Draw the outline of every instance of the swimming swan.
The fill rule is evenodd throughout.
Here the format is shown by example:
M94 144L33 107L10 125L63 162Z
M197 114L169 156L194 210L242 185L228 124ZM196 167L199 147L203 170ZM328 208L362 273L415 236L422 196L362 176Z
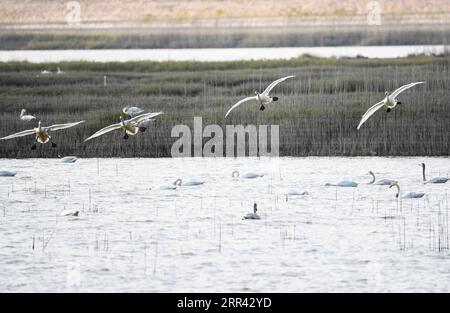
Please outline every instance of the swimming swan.
M272 102L278 101L278 97L271 97L269 96L269 92L278 84L283 81L287 79L295 77L296 76L288 76L281 78L273 82L261 93L257 91L255 91L255 96L249 97L246 98L241 100L232 106L228 111L225 116L225 118L229 115L232 110L237 107L241 104L248 101L252 100L256 100L260 105L260 109L261 111L265 109L265 105L266 105Z
M287 189L286 195L289 196L300 196L306 195L310 194L306 191L304 191L296 189L289 189L288 191Z
M260 218L260 217L257 213L257 205L258 204L254 203L254 211L253 213L249 213L243 217L243 221L245 219L250 219L259 220Z
M89 137L84 140L85 142L92 139L117 129L122 129L125 133L123 138L128 139L130 135L135 135L139 132L144 132L146 129L146 127L142 127L141 124L142 122L147 121L158 115L162 114L164 112L159 112L155 113L147 113L139 115L133 118L124 121L122 116L120 116L120 123L110 125L98 131Z
M396 105L401 104L401 102L397 100L397 96L402 92L418 84L422 84L426 82L415 82L403 86L397 89L391 94L390 95L388 91L385 92L385 98L380 102L374 105L367 110L363 116L357 128L359 130L363 123L369 119L376 111L383 107L386 107L386 112L389 113Z
M376 181L374 173L371 171L369 171L368 174L370 174L372 177L372 181L367 184L380 185L390 185L392 183L397 182L396 180L384 179L379 180L376 182L375 183L375 179Z
M144 110L140 108L128 105L127 106L123 108L123 113L131 117L134 117L144 112Z
M33 129L27 130L20 132L1 138L0 140L5 140L24 136L31 135L35 135L36 142L43 144L48 143L51 139L51 135L50 137L49 132L68 128L73 127L82 123L84 123L84 121L75 122L73 123L61 124L57 124L45 127L41 126L41 121L38 122L38 127ZM54 149L57 146L52 140L51 144ZM32 151L36 149L36 143L31 147Z
M264 175L264 174L260 172L249 172L245 174L240 178L249 179L251 179L261 177L265 176ZM232 177L235 178L241 177L239 171L235 171L232 173Z
M64 209L60 214L60 216L77 216L79 215L79 211L78 210L68 209Z
M403 199L422 198L425 194L426 193L418 192L411 192L402 196ZM396 187L397 189L396 198L398 198L400 193L400 187L397 182L394 182L390 184L389 188Z
M0 177L13 177L18 173L16 172L4 170L0 170Z
M358 183L351 181L344 180L337 183L338 184L326 183L325 186L329 186L346 187L357 187L358 185Z
M446 183L449 179L446 177L436 177L429 180L426 180L425 169L425 163L421 163L420 166L422 166L423 174L423 180L425 184L430 183Z
M184 182L183 183L182 179L177 179L174 183L175 186L194 186L203 185L204 183L204 181L196 180L191 180Z
M57 71L56 74L60 75L61 74L65 74L64 70L63 72L59 67L57 67Z
M36 117L32 115L26 115L26 110L24 109L22 109L20 114L20 118L22 121L26 121L28 122L33 120L37 118Z
M63 163L75 163L77 161L77 157L75 156L67 156L63 157L60 155L57 156L61 159L62 164Z

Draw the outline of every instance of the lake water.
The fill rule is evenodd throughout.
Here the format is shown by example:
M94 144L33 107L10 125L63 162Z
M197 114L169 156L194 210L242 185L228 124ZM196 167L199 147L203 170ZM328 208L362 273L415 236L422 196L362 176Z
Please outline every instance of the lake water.
M21 61L25 61L36 63L71 61L85 61L108 62L116 61L120 62L133 61L219 61L287 59L294 58L305 54L309 54L320 57L352 57L361 56L369 58L392 58L405 57L409 55L420 54L441 54L448 51L448 46L440 45L414 45L410 46L350 46L328 47L292 47L270 48L231 48L209 49L109 49L99 50L95 49L91 50L30 50L8 51L0 51L0 62Z
M80 159L76 164L63 164L57 159L0 159L0 170L16 170L16 177L0 177L0 292L63 292L67 291L118 292L130 291L143 292L385 292L450 292L450 269L448 243L448 219L450 183L423 185L419 162L426 162L429 177L450 175L450 162L448 158L312 158L252 159ZM398 179L403 192L421 191L426 193L426 198L400 201L395 198L395 190L370 184L369 169L377 174L377 179L387 178ZM176 178L204 180L204 185L162 191L159 186L173 182ZM324 187L325 183L338 181L349 178L361 184L356 188ZM244 173L252 171L264 172L266 176L253 179L231 178L234 169ZM257 202L261 220L242 220L243 216L252 211L253 202ZM58 215L64 208L80 210L79 217L64 217ZM293 188L308 191L309 195L286 197L286 190Z

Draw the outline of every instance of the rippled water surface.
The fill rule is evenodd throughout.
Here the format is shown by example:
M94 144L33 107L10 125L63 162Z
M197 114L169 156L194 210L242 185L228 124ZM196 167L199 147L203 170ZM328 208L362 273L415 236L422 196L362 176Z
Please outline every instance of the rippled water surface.
M448 216L450 183L423 185L419 162L426 162L428 177L449 176L450 164L449 158L284 158L274 159L81 159L75 164L63 164L57 159L0 160L0 170L17 170L16 177L0 177L0 291L48 291L55 292L74 291L199 292L228 291L285 292L450 291L450 265ZM425 198L398 201L392 188L370 185L369 169L380 178L399 179L401 193L413 191L427 193ZM160 185L170 185L176 178L203 180L203 185L161 191ZM326 182L337 182L345 178L361 183L357 188L324 187ZM239 170L242 175L253 170L265 173L263 177L251 179L231 178L233 170ZM242 220L243 216L251 211L256 201L261 220ZM63 217L58 214L64 209L80 210L79 217ZM285 196L289 188L309 192L303 196Z

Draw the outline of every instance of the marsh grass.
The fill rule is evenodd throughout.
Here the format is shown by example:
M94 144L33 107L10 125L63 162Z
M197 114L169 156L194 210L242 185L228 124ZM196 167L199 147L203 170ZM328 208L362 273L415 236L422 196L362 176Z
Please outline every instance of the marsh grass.
M38 31L16 31L6 30L0 31L0 46L5 50L79 49L119 49L142 48L150 49L199 48L227 48L260 47L331 46L378 45L410 45L445 44L450 41L450 32L447 25L435 25L431 26L423 25L389 25L374 27L360 25L358 28L340 25L340 27L323 26L319 27L278 27L218 28L183 28L132 30L134 29L102 31L98 31L87 29L74 31L66 30Z
M30 136L0 142L0 157L18 158L35 157L55 157L59 154L75 154L80 157L168 157L175 138L170 138L173 125L182 124L192 126L194 115L203 117L203 125L218 124L225 130L225 125L280 124L280 155L285 156L336 155L349 156L366 155L449 155L449 106L450 96L448 89L450 81L448 56L430 57L420 56L391 60L355 59L323 59L305 56L290 60L226 62L142 62L108 63L68 62L58 64L0 63L0 137L35 126L35 122L27 123L18 120L22 108L35 115L46 125L81 120L87 121L75 128L54 132L53 138L59 147L53 150L47 145L39 145L36 151L29 150L34 138ZM127 104L139 106L148 111L165 111L144 133L124 141L120 132L114 132L85 143L84 139L99 129L118 121L122 108ZM272 80L289 74L296 75L295 79L284 82L274 89L273 94L280 97L280 101L261 113L255 104L241 105L224 121L225 112L238 100L266 87ZM400 96L403 104L388 114L382 111L378 112L357 131L356 127L362 115L370 106L383 98L385 90L393 90L405 83L422 80L428 83L409 90ZM39 76L41 69L52 69L58 66L67 73L62 75ZM105 74L108 78L107 86L102 85Z

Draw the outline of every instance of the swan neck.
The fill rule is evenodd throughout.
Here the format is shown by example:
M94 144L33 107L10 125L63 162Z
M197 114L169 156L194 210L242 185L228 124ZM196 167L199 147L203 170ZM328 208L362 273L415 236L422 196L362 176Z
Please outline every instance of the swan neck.
M400 186L397 184L393 185L397 188L397 191L396 198L398 198L400 193Z
M373 184L374 183L376 179L375 180L375 176L373 172L369 172L369 173L372 177L372 181L368 184Z

